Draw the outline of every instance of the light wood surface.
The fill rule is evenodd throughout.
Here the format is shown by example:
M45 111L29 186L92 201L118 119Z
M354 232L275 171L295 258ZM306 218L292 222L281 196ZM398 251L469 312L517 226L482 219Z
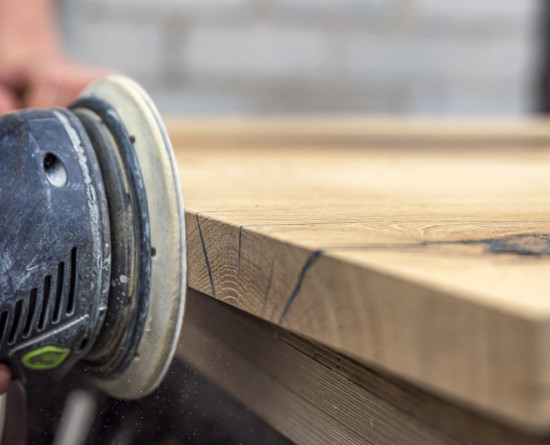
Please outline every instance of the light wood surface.
M255 121L181 120L169 120L186 206L189 286L374 367L394 374L433 393L532 430L550 432L550 297L547 284L550 278L550 126L544 121L469 123L419 121L307 119Z

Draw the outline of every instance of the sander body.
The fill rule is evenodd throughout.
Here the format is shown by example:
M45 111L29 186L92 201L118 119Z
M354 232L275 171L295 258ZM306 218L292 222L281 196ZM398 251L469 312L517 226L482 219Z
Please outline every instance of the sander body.
M139 398L154 390L166 371L174 353L183 317L186 272L183 208L177 171L168 137L157 111L146 93L134 82L122 76L110 76L90 85L70 107L19 111L0 117L0 361L8 364L15 378L21 380L28 388L54 385L76 365L110 396L127 399Z

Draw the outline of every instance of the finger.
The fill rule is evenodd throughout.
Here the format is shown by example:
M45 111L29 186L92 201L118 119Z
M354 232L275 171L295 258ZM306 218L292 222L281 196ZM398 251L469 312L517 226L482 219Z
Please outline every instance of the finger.
M51 107L55 105L57 101L58 91L61 84L61 80L60 73L52 69L46 69L42 71L34 71L29 73L28 78L28 89L24 101L25 106L30 108Z
M68 71L64 72L57 89L53 105L58 106L67 106L77 98L81 91L87 84L86 79L79 77L79 72Z
M19 105L14 93L9 89L0 84L0 114L2 114L15 109L19 107L17 106Z
M57 90L56 105L67 106L77 98L85 87L95 80L113 72L103 69L94 69L84 66L71 64L65 67L62 72L63 74L60 79L59 89Z
M7 390L11 381L11 376L12 378L11 372L9 368L6 364L2 363L0 363L0 394L4 394Z
M31 107L40 107L67 106L76 99L84 87L94 80L106 74L108 70L92 69L68 63L63 63L52 66L45 70L33 74L30 81L30 86L26 100L26 106Z
M1 67L0 72L0 84L8 88L13 91L19 91L23 90L27 81L24 69L18 68L11 68Z
M48 108L54 106L56 101L57 93L57 86L52 84L48 84L38 83L30 86L28 90L24 99L24 103L25 107L30 108Z

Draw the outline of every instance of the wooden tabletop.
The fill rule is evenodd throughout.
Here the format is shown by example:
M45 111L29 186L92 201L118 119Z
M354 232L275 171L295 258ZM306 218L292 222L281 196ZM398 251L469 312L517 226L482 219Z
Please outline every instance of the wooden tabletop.
M286 119L167 119L176 156L186 208L188 263L188 286L376 368L390 372L447 399L535 431L550 431L550 225L550 123L543 121L452 121L360 118Z

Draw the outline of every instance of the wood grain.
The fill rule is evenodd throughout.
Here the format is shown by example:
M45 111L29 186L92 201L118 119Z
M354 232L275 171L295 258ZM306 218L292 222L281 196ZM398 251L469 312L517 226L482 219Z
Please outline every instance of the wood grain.
M328 348L295 335L285 330L191 289L189 293L181 339L177 354L259 415L294 442L302 444L407 444L456 445L460 444L499 445L503 444L532 445L550 443L550 438L531 436L456 406L389 375L366 368L361 364Z
M547 122L438 123L370 120L336 121L285 121L175 121L170 125L186 206L189 270L189 286L383 371L392 373L438 395L535 431L550 431L550 297L547 284L550 278L550 135Z

